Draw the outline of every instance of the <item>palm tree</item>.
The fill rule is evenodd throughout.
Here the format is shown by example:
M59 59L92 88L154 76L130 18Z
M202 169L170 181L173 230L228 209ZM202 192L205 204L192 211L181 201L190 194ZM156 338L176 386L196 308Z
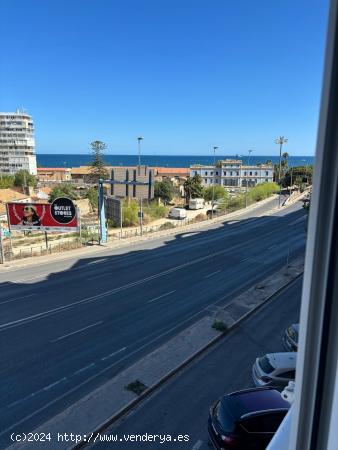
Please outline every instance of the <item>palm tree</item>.
M289 154L286 152L285 151L282 155L283 160L281 162L282 170L282 174L284 178L285 176L286 170L288 167L288 160Z

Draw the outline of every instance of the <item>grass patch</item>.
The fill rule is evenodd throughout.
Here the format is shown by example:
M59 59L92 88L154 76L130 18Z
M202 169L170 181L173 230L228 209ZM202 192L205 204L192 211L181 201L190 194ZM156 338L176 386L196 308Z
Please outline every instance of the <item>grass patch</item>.
M141 395L147 388L147 387L145 384L138 380L133 381L135 382L130 383L126 386L125 387L126 390L133 392L137 395Z
M212 325L212 328L219 332L223 333L227 332L228 328L226 324L224 322L215 320Z

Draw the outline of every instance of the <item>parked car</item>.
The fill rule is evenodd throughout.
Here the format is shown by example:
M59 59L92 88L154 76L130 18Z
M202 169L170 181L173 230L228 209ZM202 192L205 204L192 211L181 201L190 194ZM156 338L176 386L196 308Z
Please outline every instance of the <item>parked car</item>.
M190 210L194 210L203 209L205 205L205 202L203 198L194 198L189 200L189 208Z
M216 450L229 449L233 450L237 449L246 450L261 450L265 449L288 411L290 404L282 398L280 392L271 388L254 388L240 391L225 395L220 399L211 407L208 424L208 431L211 443Z
M175 208L177 207L173 208L169 211L169 217L175 219L179 219L181 220L186 218L187 217L187 213L185 209L183 208Z
M253 366L252 373L253 379L256 386L270 386L279 389L283 389L291 381L295 379L296 363L296 358L297 354L294 352L283 352L279 353L275 353L267 354L263 357L257 358Z
M285 331L283 338L283 344L287 351L297 351L298 349L298 344L299 328L299 324L292 324L292 325L288 327Z

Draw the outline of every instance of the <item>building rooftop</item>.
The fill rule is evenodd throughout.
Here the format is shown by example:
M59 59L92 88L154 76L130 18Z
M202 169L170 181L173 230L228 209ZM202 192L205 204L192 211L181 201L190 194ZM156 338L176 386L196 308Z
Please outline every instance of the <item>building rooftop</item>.
M158 175L165 174L175 174L188 175L189 173L189 168L177 168L159 167L155 167L153 168Z
M66 171L71 171L71 168L53 168L53 167L51 168L47 167L49 168L44 168L38 167L37 170L38 172L57 171L61 172Z
M190 169L202 169L200 168L205 169L213 169L216 167L212 165L203 165L199 164L195 164L190 166Z
M4 189L0 189L0 204L3 203L11 202L12 201L29 200L30 196L26 194L24 194L14 189L8 188Z

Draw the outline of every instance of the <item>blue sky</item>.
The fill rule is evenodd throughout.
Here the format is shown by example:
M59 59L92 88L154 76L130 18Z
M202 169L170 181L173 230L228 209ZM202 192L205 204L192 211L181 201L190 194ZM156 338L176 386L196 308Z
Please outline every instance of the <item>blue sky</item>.
M224 154L245 153L250 147L258 155L269 155L279 151L273 140L280 134L288 137L287 151L293 155L312 155L315 149L329 0L50 0L1 0L0 111L11 111L23 106L34 117L38 153L87 153L91 141L98 139L108 143L108 154L135 153L137 135L144 135L143 150L144 154L208 154L214 145L218 145Z

